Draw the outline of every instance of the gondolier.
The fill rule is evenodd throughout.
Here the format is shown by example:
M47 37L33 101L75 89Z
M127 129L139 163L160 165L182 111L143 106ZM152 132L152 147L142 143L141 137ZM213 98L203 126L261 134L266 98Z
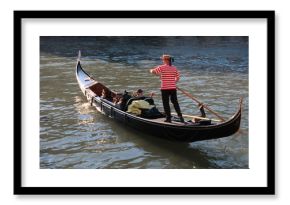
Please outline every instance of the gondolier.
M181 122L184 123L184 119L183 119L179 104L177 99L176 84L180 77L179 72L176 67L172 65L173 59L170 55L162 55L161 60L162 58L163 64L164 65L160 65L152 69L150 69L150 73L152 73L160 76L161 82L161 91L164 110L166 115L166 119L165 122L167 122L171 123L171 114L169 102L169 97L179 117Z

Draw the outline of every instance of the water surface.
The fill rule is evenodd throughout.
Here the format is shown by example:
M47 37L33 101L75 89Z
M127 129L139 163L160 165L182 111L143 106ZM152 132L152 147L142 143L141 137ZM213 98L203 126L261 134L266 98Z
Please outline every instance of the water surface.
M139 168L162 169L223 168L248 168L248 37L242 37L40 37L40 168L47 169L89 169L102 168L107 169L114 168L118 169ZM168 142L125 127L104 116L91 107L79 89L75 76L75 67L78 50L82 51L82 67L99 81L104 83L110 88L121 92L125 90L132 91L142 88L147 93L156 92L155 101L158 107L162 110L161 96L159 88L160 82L158 78L149 73L149 69L161 63L160 56L164 53L169 53L175 57L174 65L179 69L181 76L178 86L188 91L222 116L227 118L234 114L238 107L238 99L244 96L243 112L240 132L227 138L190 143ZM188 114L200 114L194 101L178 92L179 103L183 113Z

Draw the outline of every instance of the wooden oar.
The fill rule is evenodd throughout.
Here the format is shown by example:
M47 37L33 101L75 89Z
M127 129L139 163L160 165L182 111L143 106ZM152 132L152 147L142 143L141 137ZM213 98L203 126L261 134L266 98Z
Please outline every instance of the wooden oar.
M209 108L209 107L198 100L193 96L182 89L178 88L180 87L175 87L182 92L182 93L190 98L199 104L199 105L203 105L204 109L205 108L213 114L215 115L223 122L226 120L214 111Z

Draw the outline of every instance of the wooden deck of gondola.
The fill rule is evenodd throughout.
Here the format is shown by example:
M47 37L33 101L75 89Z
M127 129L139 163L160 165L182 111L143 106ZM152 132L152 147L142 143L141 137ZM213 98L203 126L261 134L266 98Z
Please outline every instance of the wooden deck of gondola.
M172 120L172 122L171 123L167 122L163 122L165 121L165 118L158 118L156 119L150 119L150 121L155 122L156 122L167 125L177 125L184 126L185 124L186 123L182 123L177 121Z

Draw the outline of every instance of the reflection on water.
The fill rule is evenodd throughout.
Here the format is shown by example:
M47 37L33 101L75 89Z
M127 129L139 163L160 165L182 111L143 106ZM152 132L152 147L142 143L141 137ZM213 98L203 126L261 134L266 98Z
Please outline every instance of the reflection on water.
M40 48L40 168L119 168L150 168L154 169L167 168L248 168L248 37L242 37L40 37ZM74 69L78 50L82 50L82 66L98 80L104 83L113 90L122 91L126 90L131 91L141 88L147 93L156 92L155 101L158 107L162 110L162 103L159 89L160 83L158 77L152 75L147 71L152 67L161 63L159 57L164 53L171 53L175 58L175 65L180 69L181 77L178 86L188 91L227 119L237 110L239 97L244 97L244 102L241 131L230 137L214 140L191 143L182 143L170 142L150 136L125 127L98 113L87 101L81 92L76 81ZM178 98L183 113L190 114L200 114L195 104L191 99L179 93Z

